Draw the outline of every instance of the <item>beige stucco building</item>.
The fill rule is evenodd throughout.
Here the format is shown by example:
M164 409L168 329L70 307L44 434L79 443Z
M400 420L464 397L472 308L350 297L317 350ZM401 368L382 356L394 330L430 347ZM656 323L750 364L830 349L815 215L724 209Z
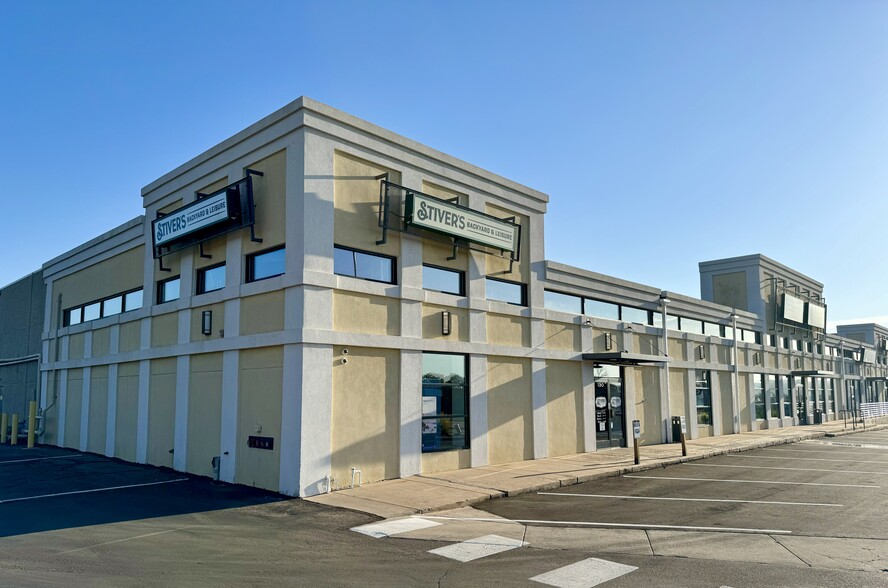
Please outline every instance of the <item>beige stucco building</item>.
M823 309L822 285L760 255L701 264L704 301L545 260L544 221L548 196L303 97L161 177L142 190L144 214L43 265L46 305L41 368L42 442L210 476L216 459L220 479L304 497L350 485L444 470L601 450L625 444L637 419L646 445L673 441L672 416L684 416L692 439L836 417L866 385L884 398L885 348L824 333L815 315ZM815 320L784 317L785 291L800 282L808 294L794 293ZM758 272L771 272L782 285L766 280Z

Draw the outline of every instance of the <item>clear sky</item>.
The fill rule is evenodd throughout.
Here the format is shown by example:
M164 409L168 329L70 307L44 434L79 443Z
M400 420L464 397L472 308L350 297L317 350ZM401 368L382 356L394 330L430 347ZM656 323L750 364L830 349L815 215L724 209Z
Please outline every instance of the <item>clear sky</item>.
M140 187L303 94L549 194L546 258L681 293L699 297L698 261L760 252L824 283L830 322L874 318L888 325L888 164L888 1L667 1L633 2L417 1L389 2L61 1L19 2L0 0L0 173L3 177L0 285L40 268L43 262L141 213Z

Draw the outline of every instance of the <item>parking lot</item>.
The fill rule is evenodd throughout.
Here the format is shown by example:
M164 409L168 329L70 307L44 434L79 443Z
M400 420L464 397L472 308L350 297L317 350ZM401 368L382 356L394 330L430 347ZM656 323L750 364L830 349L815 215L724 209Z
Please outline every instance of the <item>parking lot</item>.
M203 585L208 586L310 585L327 586L638 586L888 586L888 517L882 508L888 497L888 430L771 447L490 502L473 507L378 522L374 517L171 471L53 447L27 449L0 445L0 585L23 586Z
M233 485L214 485L207 479L188 475L166 469L139 465L54 447L41 447L26 449L23 445L13 446L0 446L0 538L37 532L232 508L280 501L281 497L275 494Z
M537 521L568 526L602 526L632 528L666 528L676 530L697 530L888 539L884 506L888 497L888 433L873 433L865 437L856 435L833 441L808 442L727 455L516 498L491 502L484 509L513 520Z

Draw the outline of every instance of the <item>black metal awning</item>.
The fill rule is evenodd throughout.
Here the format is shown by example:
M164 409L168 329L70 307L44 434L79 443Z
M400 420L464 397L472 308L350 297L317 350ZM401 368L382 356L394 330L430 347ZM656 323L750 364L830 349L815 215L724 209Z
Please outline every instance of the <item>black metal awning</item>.
M665 356L657 356L644 354L632 353L624 351L618 351L614 352L592 353L584 353L581 358L585 361L590 361L596 364L605 365L635 366L640 365L663 364L668 363L671 359Z
M791 372L791 375L795 377L835 377L838 375L833 372L822 370L797 370Z
M870 382L888 382L888 377L882 376L875 376L871 377L868 377L864 378L865 381Z

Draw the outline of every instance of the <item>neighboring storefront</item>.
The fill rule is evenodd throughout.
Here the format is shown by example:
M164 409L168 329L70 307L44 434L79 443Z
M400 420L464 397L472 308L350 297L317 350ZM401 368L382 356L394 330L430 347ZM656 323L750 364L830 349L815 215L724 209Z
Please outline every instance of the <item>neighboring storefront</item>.
M685 416L691 439L839 417L852 383L887 375L883 354L841 361L846 339L823 333L816 305L826 309L819 294L799 299L809 315L786 314L787 292L758 288L759 294L780 308L696 299L545 260L543 235L548 196L303 97L172 171L142 190L145 214L43 265L46 305L41 371L44 442L210 476L217 460L220 479L297 495L311 495L357 483L624 446L634 420L639 420L644 444L673 441L672 416ZM739 296L736 277L720 278L718 292Z

